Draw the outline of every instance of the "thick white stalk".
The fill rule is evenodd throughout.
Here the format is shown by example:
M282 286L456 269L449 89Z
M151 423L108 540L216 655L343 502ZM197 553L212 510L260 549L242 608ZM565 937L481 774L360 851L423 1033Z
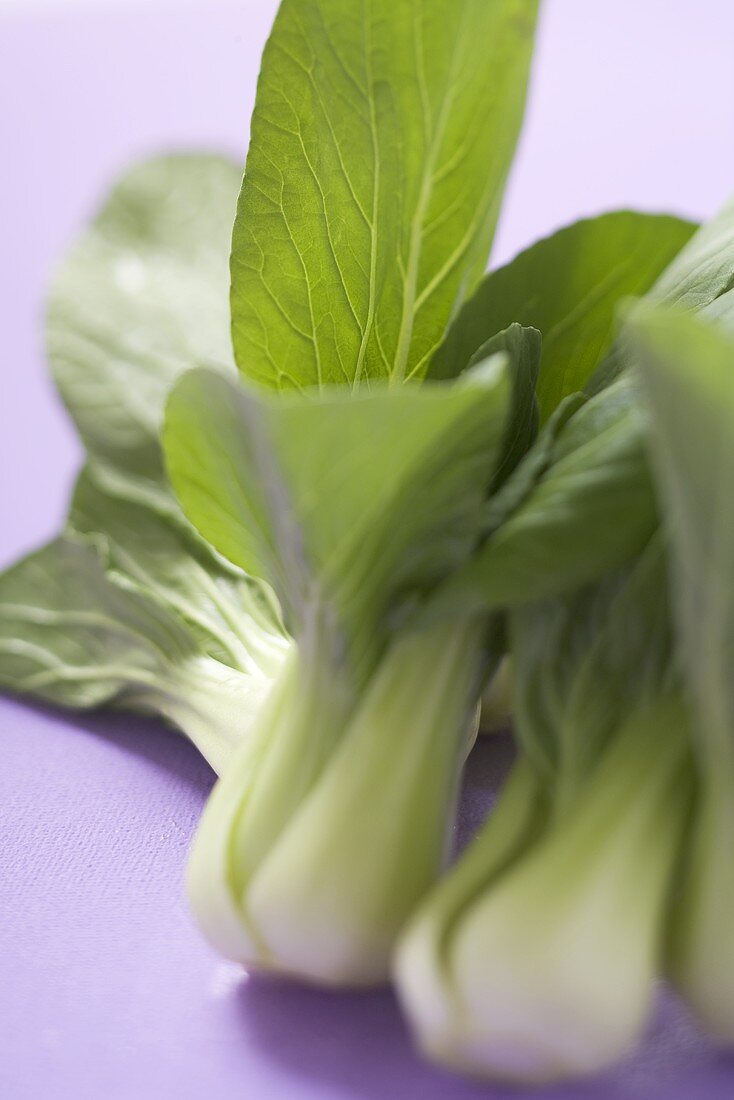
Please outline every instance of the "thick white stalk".
M221 775L240 747L250 743L262 707L271 689L275 677L238 671L209 658L201 658L173 683L170 690L141 695L138 703L147 709L152 709L182 731L202 754L217 774Z
M521 759L514 767L489 820L452 869L428 895L408 923L398 942L393 968L398 994L421 1047L430 1053L443 1047L454 1026L460 1007L447 966L447 952L456 923L471 905L538 837L547 818L547 799L538 778L526 760Z
M466 730L475 713L483 632L481 624L465 623L401 635L385 655L355 709L346 733L321 777L255 874L247 894L247 910L274 968L319 983L362 986L386 980L394 941L405 921L443 866L460 770L465 754Z
M449 1026L424 1033L421 1016L413 1019L422 1045L438 1060L470 1074L489 1078L538 1083L590 1074L616 1061L636 1041L647 1020L662 944L663 920L674 862L689 809L690 778L685 749L688 726L686 712L677 700L666 700L629 720L601 759L575 806L554 822L544 837L472 902L453 927L445 951L445 979L453 1009ZM403 967L402 988L410 981Z
M267 952L252 926L247 910L247 894L252 876L320 774L344 728L350 696L339 680L338 670L306 660L303 649L294 647L287 657L279 677L260 710L249 738L235 751L206 805L193 845L187 875L187 888L192 908L205 935L222 954L247 965L268 966Z

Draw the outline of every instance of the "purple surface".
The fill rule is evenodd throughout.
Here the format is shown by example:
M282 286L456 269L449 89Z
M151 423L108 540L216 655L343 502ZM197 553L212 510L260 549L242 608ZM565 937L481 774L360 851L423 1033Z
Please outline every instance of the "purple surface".
M0 1097L11 1099L193 1100L204 1095L303 1100L321 1098L458 1100L518 1095L455 1081L415 1058L390 994L335 996L249 980L235 967L218 960L196 934L182 901L181 875L186 849L212 778L209 769L186 743L157 725L115 716L74 719L4 700L0 702L0 828ZM149 3L142 5L91 4L45 14L35 7L0 13L0 146L4 157L0 188L2 375L0 415L0 566L53 533L60 521L80 452L47 381L40 346L41 299L49 266L95 204L108 180L135 155L193 143L244 152L258 59L274 6L272 2ZM690 2L547 0L528 123L495 253L501 260L538 235L578 215L625 204L707 217L734 187L734 68L731 63L734 17L732 0ZM734 1095L734 1057L715 1053L676 1006L667 1000L650 1039L630 1064L601 1081L537 1094L546 1098L712 1100ZM467 782L464 829L476 822L509 749L500 741L475 753Z

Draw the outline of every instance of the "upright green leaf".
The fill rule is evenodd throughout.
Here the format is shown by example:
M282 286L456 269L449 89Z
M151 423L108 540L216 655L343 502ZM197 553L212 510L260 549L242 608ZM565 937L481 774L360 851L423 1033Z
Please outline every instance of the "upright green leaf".
M478 347L513 321L540 329L544 340L538 391L541 417L544 421L567 394L582 390L613 341L616 305L623 297L644 294L694 232L694 224L674 217L619 211L575 222L522 252L509 263L486 276L471 299L463 307L432 360L428 371L429 377L451 377L463 370Z
M538 0L410 0L283 0L263 57L246 170L234 231L232 255L232 314L235 355L240 370L252 379L282 388L423 376L452 316L485 267L503 189L521 121Z
M650 410L655 467L663 497L666 522L670 532L676 576L675 596L685 661L702 713L702 737L713 745L714 761L723 745L734 753L734 503L732 488L734 473L734 339L697 319L659 308L637 309L629 325Z

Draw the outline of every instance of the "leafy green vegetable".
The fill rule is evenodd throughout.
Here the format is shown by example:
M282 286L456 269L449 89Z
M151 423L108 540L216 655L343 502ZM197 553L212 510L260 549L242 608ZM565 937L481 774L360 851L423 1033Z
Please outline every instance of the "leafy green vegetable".
M282 0L263 58L246 171L234 230L232 260L232 314L235 355L241 371L250 378L281 388L421 377L456 308L483 273L522 116L538 0L419 0L403 5L387 0Z
M696 229L692 223L674 217L619 211L576 222L531 246L506 265L488 274L453 322L444 341L430 362L428 377L453 377L465 367L476 350L491 336L514 321L539 329L543 335L543 354L538 390L541 418L544 422L566 395L582 390L611 344L614 335L616 307L624 297L645 294Z
M231 771L241 786L234 821L227 822L225 935L253 874L344 738L358 742L366 773L382 764L386 731L404 723L408 695L420 692L424 659L432 659L436 689L428 728L406 732L406 761L426 735L446 764L426 805L425 858L400 899L349 957L349 921L343 959L325 964L368 981L386 970L387 941L436 867L483 666L490 667L483 622L413 632L407 625L425 593L468 558L480 535L486 493L510 475L534 436L539 335L515 326L495 343L506 354L510 378L498 362L477 367L458 386L387 391L383 384L420 379L451 318L484 269L522 113L538 0L462 0L451 8L426 0L405 7L322 0L284 0L264 57L247 167L233 233L231 306L235 356L242 374L279 388L322 390L276 402L225 381L232 368L225 332L223 259L236 174L227 162L170 157L143 167L125 179L61 271L49 308L49 348L59 386L89 454L71 511L66 539L77 548L70 607L40 609L57 630L43 634L44 653L64 655L67 632L103 600L110 616L149 616L181 640L171 650L172 676L200 691L183 653L273 686L263 707L251 706L242 723L255 731ZM187 367L198 367L174 390L167 431L170 467L188 513L217 549L195 533L168 488L158 438L164 394ZM139 643L124 650L127 674L107 683L106 699L130 703L148 649ZM67 702L83 701L90 651L85 634L66 676ZM145 702L179 722L186 703L162 683L170 671L160 665L161 690ZM12 668L7 679L16 686L35 682L33 670ZM403 814L395 828L414 836L419 819ZM262 905L277 904L277 884L262 894ZM99 582L84 590L85 569L97 570ZM268 959L261 943L243 956ZM284 636L280 611L298 646Z
M731 928L734 901L734 694L732 675L734 656L734 514L730 500L734 464L734 339L701 321L658 308L637 311L630 323L631 341L637 356L652 420L652 445L674 565L671 593L678 620L681 659L695 704L700 791L683 888L676 899L670 961L672 973L694 1010L713 1033L728 1042L734 1041L734 951Z
M192 863L190 891L198 917L214 944L235 958L332 982L370 982L385 976L390 939L437 869L467 727L478 693L482 629L461 622L449 629L412 633L408 623L417 595L440 580L470 554L478 534L483 501L501 453L510 384L500 355L450 384L404 385L399 391L377 386L357 396L337 387L316 396L268 396L205 371L188 373L175 387L167 409L164 440L171 481L190 519L222 554L273 584L297 644L259 724L254 749L245 746L214 793L201 825ZM386 744L401 738L402 749L391 749L401 778L402 802L382 783L379 814L367 806L359 840L353 836L356 800L336 798L332 776L355 770L351 781L360 791L376 770L389 769ZM421 768L409 767L432 744L432 763L449 756L433 789L426 786ZM400 835L414 837L419 819L432 822L421 832L424 857L411 850L415 871L408 877ZM381 832L390 822L400 864L395 868L382 857ZM426 662L441 692L430 707L423 701ZM289 939L282 929L301 914L300 935ZM363 923L353 919L349 898L361 898ZM361 874L363 879L352 895L343 883ZM404 812L419 799L424 818ZM330 837L352 837L349 845L326 843ZM392 889L398 872L406 879L402 891ZM298 865L312 869L305 879L295 871ZM410 693L416 709L410 721Z
M516 728L522 754L497 808L467 852L422 905L401 940L396 965L399 992L421 1045L436 1059L477 1075L533 1083L586 1074L608 1065L626 1051L642 1031L650 1009L651 983L660 963L666 899L688 809L691 783L687 757L690 718L675 676L667 612L666 579L659 539L629 570L570 597L524 608L511 616Z
M283 0L262 63L245 178L223 158L173 155L140 166L127 175L59 270L49 301L47 343L56 381L87 452L62 535L0 576L0 685L74 708L108 704L159 714L186 732L222 775L205 812L191 858L187 889L209 940L232 959L327 985L376 983L387 977L395 941L419 904L396 960L401 995L420 1042L437 1059L481 1075L529 1081L587 1074L624 1053L644 1026L664 946L666 906L676 860L687 843L686 875L667 953L676 979L710 1029L734 1041L734 957L727 927L734 897L734 699L727 675L734 641L734 525L724 496L734 462L731 328L734 324L734 205L699 231L677 218L618 212L570 225L482 279L522 115L538 0ZM476 731L481 690L505 658L520 755L497 808L463 858L426 901L445 860L461 767ZM719 330L650 309L652 302L700 314ZM626 336L615 339L615 311L630 294L647 300L626 310ZM686 835L695 777L694 828ZM695 739L698 776L688 760Z

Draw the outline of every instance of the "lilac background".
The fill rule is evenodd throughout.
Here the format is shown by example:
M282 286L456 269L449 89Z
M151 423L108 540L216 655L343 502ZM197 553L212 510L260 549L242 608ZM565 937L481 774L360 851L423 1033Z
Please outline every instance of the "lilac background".
M180 878L186 850L212 776L188 744L155 724L112 715L78 720L0 699L2 766L0 770L0 1096L7 1099L160 1100L232 1095L250 1098L456 1100L513 1095L456 1081L415 1059L390 994L334 996L264 983L215 958L195 932L182 901ZM91 211L109 180L135 155L196 143L244 154L259 55L274 7L273 1L122 4L98 2L45 13L36 8L0 9L0 242L1 379L0 420L0 566L56 532L80 452L46 378L40 339L40 305L49 267ZM609 0L546 0L528 120L494 257L499 260L568 219L625 203L707 217L734 187L734 6L730 0ZM734 1057L715 1053L676 1005L666 1001L651 1037L632 1062L600 1082L541 1093L544 1098L709 1100L734 1095ZM464 828L470 830L509 754L501 740L476 752L467 781Z

